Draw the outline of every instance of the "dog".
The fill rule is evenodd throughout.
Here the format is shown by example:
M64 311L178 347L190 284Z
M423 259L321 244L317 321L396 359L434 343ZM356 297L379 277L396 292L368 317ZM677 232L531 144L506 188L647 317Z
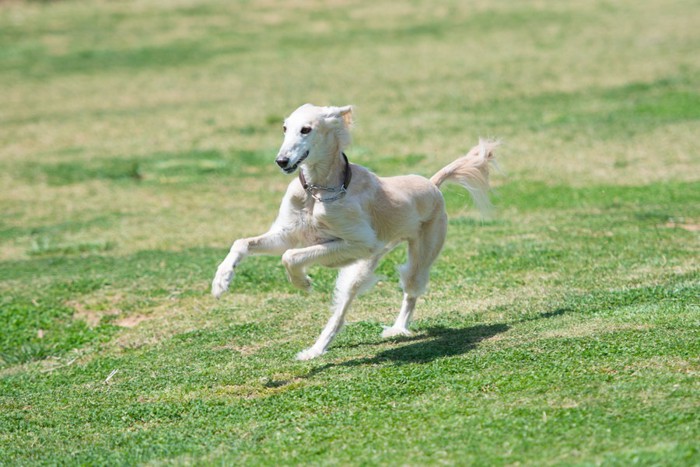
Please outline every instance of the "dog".
M291 174L299 169L299 176L288 185L276 219L269 231L259 236L235 240L226 258L219 265L212 283L212 293L217 299L228 289L237 267L246 256L259 254L280 255L289 279L294 286L308 291L312 284L305 271L314 264L339 269L334 292L331 318L313 345L296 356L300 360L313 359L323 354L341 328L353 299L376 284L374 272L381 257L404 241L408 243L408 261L399 268L403 298L399 314L393 325L384 329L382 337L410 336L409 326L417 300L426 290L431 266L440 252L444 242L448 223L444 199L439 188L444 181L456 182L466 188L482 211L489 210L489 166L495 160L494 150L498 143L482 140L464 156L446 166L429 179L416 175L379 177L364 167L349 163L344 151L350 145L350 132L353 122L353 106L321 107L305 103L284 120L284 139L275 162L284 173Z

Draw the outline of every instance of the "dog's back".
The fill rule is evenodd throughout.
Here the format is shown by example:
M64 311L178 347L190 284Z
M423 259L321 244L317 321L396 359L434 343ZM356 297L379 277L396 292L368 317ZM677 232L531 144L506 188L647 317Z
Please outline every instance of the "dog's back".
M436 185L426 178L418 175L407 175L388 177L379 177L364 167L352 164L354 186L351 189L352 200L360 205L362 211L371 217L370 222L374 229L378 239L383 243L392 243L415 237L422 224L429 221L438 215L444 214L444 202L442 194Z

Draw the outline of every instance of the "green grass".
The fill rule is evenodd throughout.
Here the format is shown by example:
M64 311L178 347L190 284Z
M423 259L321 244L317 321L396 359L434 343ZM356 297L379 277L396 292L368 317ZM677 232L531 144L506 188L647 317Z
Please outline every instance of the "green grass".
M700 370L700 154L696 146L700 127L700 9L692 1L606 2L333 2L196 2L17 1L0 3L0 409L0 465L322 464L419 465L698 465ZM419 303L413 337L385 341L379 333L396 315L401 298L396 267L406 259L404 248L390 253L378 269L383 278L373 291L355 301L348 323L327 354L311 362L295 362L295 354L312 343L327 318L335 272L313 268L314 293L293 290L277 257L250 257L240 267L230 294L216 302L207 291L215 269L233 239L263 232L272 221L289 178L274 168L283 117L306 101L333 105L356 104L357 122L349 158L385 175L411 172L429 176L484 137L500 137L503 173L494 175L495 218L481 221L466 193L458 187L444 188L450 219L447 244L432 271L430 291Z

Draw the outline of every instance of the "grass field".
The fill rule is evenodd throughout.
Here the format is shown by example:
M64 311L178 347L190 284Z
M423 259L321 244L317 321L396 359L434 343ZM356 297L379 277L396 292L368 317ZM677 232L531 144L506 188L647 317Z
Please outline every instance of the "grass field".
M363 465L700 465L700 59L700 8L694 0L606 1L283 1L263 0L9 1L0 5L0 465L271 465L284 464ZM214 271L234 239L263 232L272 221L289 178L274 167L283 117L304 102L355 106L357 123L348 157L384 175L415 173L429 176L474 145L479 136L501 138L501 173L494 177L495 218L481 221L463 190L444 189L451 221L445 249L433 269L429 293L419 302L413 337L385 342L378 334L396 316L401 298L396 269L406 250L393 251L378 269L385 279L354 304L349 323L325 356L309 362L294 361L295 354L313 343L327 317L335 272L313 269L315 291L308 295L289 286L278 258L251 257L241 267L230 294L216 302L207 292Z

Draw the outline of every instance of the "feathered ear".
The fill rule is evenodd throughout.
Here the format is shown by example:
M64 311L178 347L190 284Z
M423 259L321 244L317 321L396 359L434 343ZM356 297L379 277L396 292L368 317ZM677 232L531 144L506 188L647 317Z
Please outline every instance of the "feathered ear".
M340 110L340 116L341 114L343 120L346 127L352 127L353 123L353 106L351 105L346 105L348 106L341 107Z
M346 106L338 107L329 107L326 115L329 118L336 118L341 119L346 127L349 128L353 125L353 106L351 105Z

